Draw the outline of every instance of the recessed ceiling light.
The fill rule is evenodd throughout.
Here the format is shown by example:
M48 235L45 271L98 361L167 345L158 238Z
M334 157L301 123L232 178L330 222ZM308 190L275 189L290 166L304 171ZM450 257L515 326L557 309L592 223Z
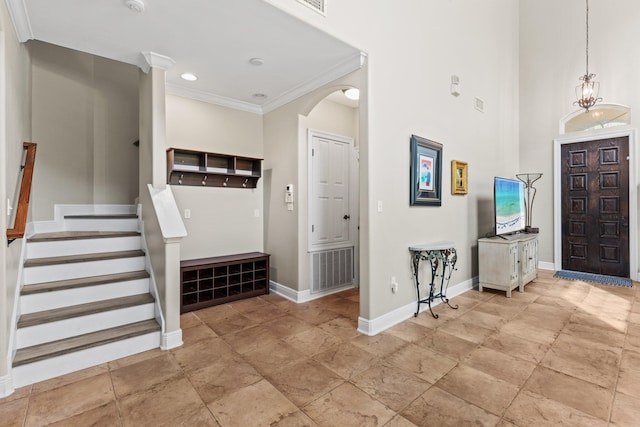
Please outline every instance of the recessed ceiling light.
M142 13L145 9L145 3L141 0L126 0L124 3L129 9L135 12Z
M349 99L354 100L359 100L359 89L354 88L351 88L343 90L344 95Z
M181 73L181 78L188 81L195 81L199 78L197 76L192 73L183 73L182 75Z
M260 66L264 64L264 60L261 58L257 58L251 58L249 61L249 63L255 66Z
M267 95L263 93L256 93L252 94L252 97L256 99L266 99L267 97Z

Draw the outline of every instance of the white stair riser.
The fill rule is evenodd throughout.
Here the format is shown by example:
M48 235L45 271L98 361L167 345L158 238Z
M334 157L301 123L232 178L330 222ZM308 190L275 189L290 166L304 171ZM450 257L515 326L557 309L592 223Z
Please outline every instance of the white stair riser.
M145 270L144 256L139 257L122 258L111 260L107 260L84 262L32 267L25 267L23 271L23 283L26 285L45 282L71 279L94 276Z
M130 219L64 219L64 230L69 231L138 231L138 218L134 218Z
M88 315L39 325L30 327L18 328L16 335L16 344L18 349L58 340L127 324L155 318L154 302L142 305Z
M62 219L67 215L112 215L133 214L137 213L137 205L115 205L111 204L101 205L97 204L79 205L68 205L54 205L54 217L57 219Z
M28 295L24 295L20 297L20 313L24 314L60 308L72 305L82 304L104 300L149 293L150 288L149 279L142 279L125 281L95 285L78 288L61 290ZM29 284L24 287L28 288Z
M108 238L86 239L57 241L43 242L29 242L26 249L27 259L40 258L58 256L65 256L92 253L110 252L141 249L141 240L139 236L128 236L126 237Z
M87 349L16 367L12 369L12 378L14 389L22 387L72 372L95 366L114 360L159 347L161 339L161 334L159 331Z

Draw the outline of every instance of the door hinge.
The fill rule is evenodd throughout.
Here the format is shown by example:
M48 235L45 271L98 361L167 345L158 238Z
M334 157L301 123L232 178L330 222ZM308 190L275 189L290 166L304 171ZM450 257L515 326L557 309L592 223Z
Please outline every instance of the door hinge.
M312 156L315 156L315 149L312 148Z
M312 232L314 232L314 227L316 226L312 225Z

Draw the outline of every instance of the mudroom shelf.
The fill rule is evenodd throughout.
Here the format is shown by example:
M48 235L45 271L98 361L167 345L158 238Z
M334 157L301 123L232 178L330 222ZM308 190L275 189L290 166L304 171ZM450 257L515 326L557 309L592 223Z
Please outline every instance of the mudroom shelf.
M269 254L258 252L191 260L181 261L181 313L241 299L262 295L269 293Z
M262 159L231 155L170 148L167 152L167 183L173 185L182 185L212 187L247 188L256 188L257 183L261 176L261 167Z

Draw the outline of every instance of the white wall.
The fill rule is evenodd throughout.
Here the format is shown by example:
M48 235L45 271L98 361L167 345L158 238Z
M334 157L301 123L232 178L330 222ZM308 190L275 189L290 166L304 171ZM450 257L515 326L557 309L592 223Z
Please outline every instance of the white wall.
M520 16L521 33L520 48L520 143L520 172L541 172L545 175L536 184L538 191L534 205L533 226L540 226L540 261L553 262L553 140L558 136L560 118L578 109L572 105L575 100L575 88L579 82L578 78L585 73L585 0L567 0L559 2L552 0L521 1ZM631 107L632 126L638 127L638 119L634 111L640 110L640 57L637 53L637 42L640 38L640 2L633 0L590 1L590 12L589 71L596 74L596 80L600 82L600 95L605 102L622 104ZM540 31L540 22L544 22L544 31Z
M451 284L471 280L477 273L476 239L492 229L491 207L493 175L512 176L518 171L518 3L508 0L473 2L465 0L439 1L373 2L363 1L331 2L325 18L285 0L269 0L276 5L368 53L368 89L363 102L368 102L367 122L361 136L361 184L366 186L361 214L363 239L369 241L364 251L368 258L364 263L362 295L368 301L361 308L361 316L372 319L415 301L408 245L441 240L453 240L458 248L459 263ZM412 133L444 144L442 207L409 207L409 140ZM465 196L450 195L450 163L453 159L469 162L469 194ZM460 76L462 94L457 98L449 95L451 74ZM390 276L396 276L401 290L396 294L391 294ZM474 97L484 99L485 113L474 110ZM378 201L382 202L383 212L377 212Z
M136 67L53 45L31 41L29 45L32 55L33 139L38 145L38 157L34 171L32 198L33 220L48 220L53 218L53 204L113 203L131 204L138 195L138 150L133 144L138 138L138 71Z
M23 151L23 142L31 140L31 84L30 71L31 59L27 48L18 42L4 2L0 6L0 81L0 103L0 176L0 230L3 242L0 246L0 397L5 393L12 391L7 389L10 384L5 383L3 377L8 374L9 358L9 335L17 289L17 281L21 250L24 243L23 238L15 241L7 247L4 243L6 236L6 229L13 226L13 216L7 220L6 211L6 200L10 197L12 206L17 205L17 197L19 185L19 172Z
M258 251L264 251L263 226L263 178L258 181L257 189L200 187L172 185L172 189L181 212L190 208L191 218L184 220L188 235L182 240L180 257L184 260ZM262 116L210 104L177 96L168 95L166 99L166 112L167 130L166 147L189 149L214 153L228 154L259 158L263 158ZM257 209L259 216L254 216Z

